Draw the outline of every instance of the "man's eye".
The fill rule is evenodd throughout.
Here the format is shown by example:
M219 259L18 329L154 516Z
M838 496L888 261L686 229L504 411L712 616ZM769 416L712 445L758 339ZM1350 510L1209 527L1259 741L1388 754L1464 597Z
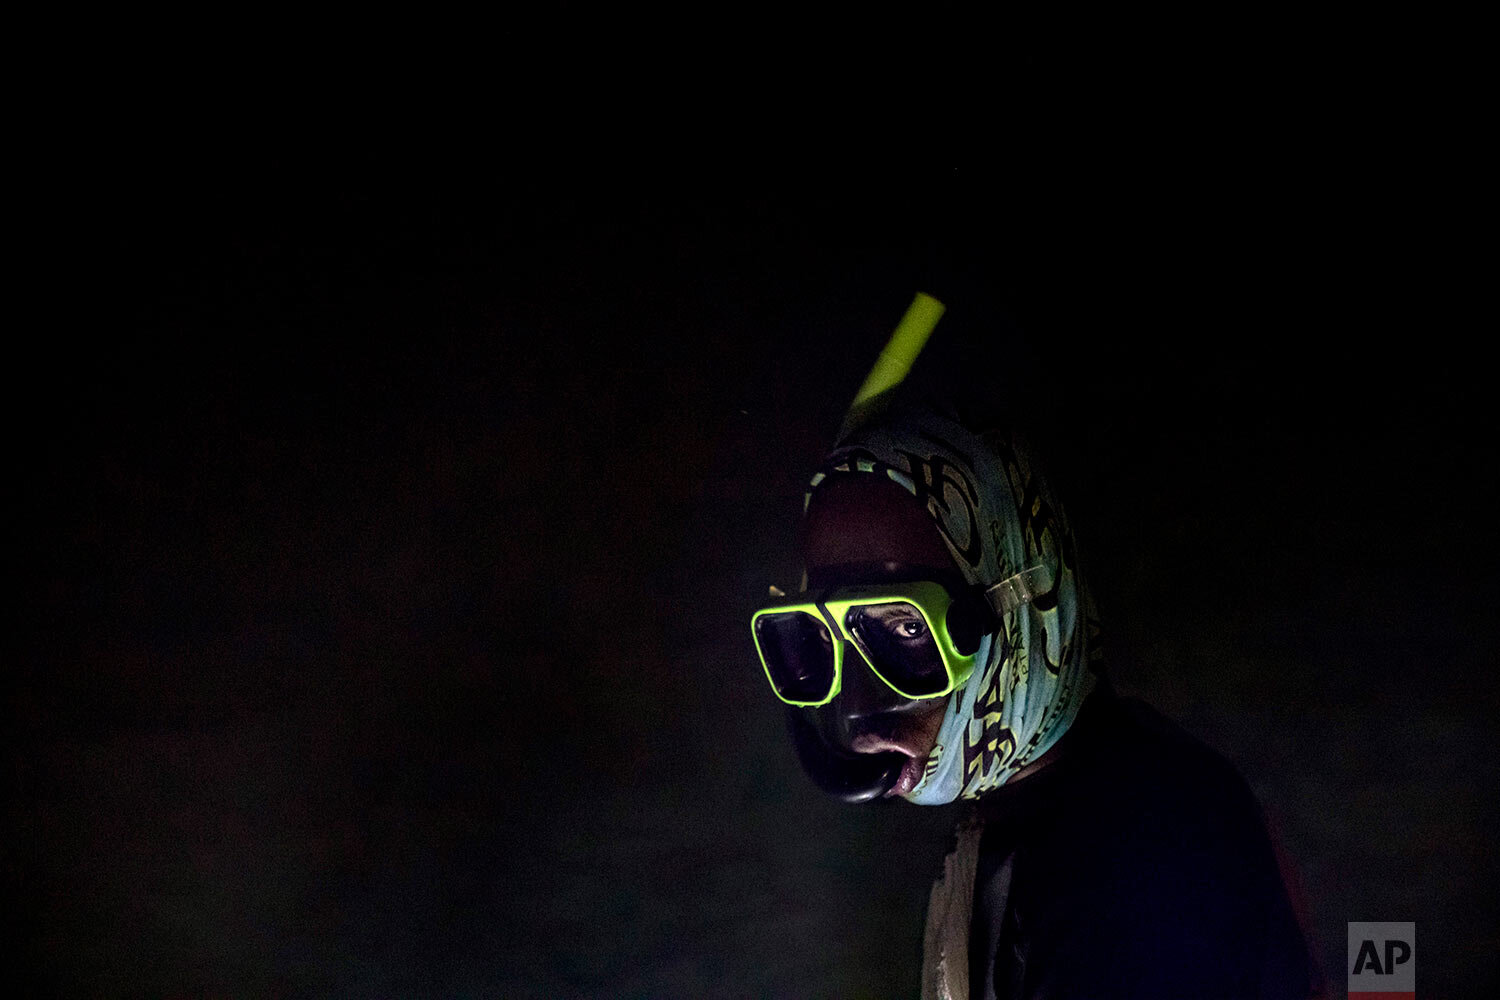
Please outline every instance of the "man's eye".
M925 622L917 620L906 620L896 624L894 631L899 637L907 639L915 639L920 638L926 634Z

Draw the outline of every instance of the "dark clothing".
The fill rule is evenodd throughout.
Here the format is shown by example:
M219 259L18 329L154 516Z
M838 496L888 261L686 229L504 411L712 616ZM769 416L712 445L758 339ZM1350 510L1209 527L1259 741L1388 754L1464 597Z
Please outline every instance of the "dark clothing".
M1228 762L1140 702L1118 698L1105 687L1089 697L1053 762L1034 774L985 796L978 805L985 822L980 848L969 953L972 998L1177 997L1309 997L1317 978L1286 891L1258 804L1244 780Z

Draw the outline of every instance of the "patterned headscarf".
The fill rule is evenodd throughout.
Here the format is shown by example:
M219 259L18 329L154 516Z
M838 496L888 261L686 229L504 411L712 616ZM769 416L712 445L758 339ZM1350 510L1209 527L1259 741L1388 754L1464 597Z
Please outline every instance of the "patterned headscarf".
M1073 539L1063 512L1019 440L1000 431L976 433L929 406L907 403L844 437L810 482L813 491L833 477L868 473L889 478L923 501L966 582L988 586L1040 564L1049 569L1053 588L1004 616L1000 629L984 638L976 654L976 668L964 687L953 693L922 779L904 798L917 804L942 805L960 798L975 798L1001 785L1052 747L1066 732L1096 680L1098 652L1096 615L1078 571Z

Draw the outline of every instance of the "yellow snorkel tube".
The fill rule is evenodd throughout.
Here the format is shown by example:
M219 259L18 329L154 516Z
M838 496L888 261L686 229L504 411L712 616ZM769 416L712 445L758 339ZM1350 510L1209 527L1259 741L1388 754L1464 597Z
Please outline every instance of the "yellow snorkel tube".
M912 301L852 402L839 433L840 440L867 420L878 407L878 398L904 380L946 309L944 304L932 296L919 292Z
M907 760L899 753L862 754L837 748L824 730L832 716L807 707L795 708L788 705L787 714L794 747L804 770L819 789L847 802L864 802L879 798L896 786ZM923 293L917 293L852 402L839 433L839 441L878 415L890 400L890 391L904 381L946 308L940 301ZM807 593L808 579L804 569L799 593ZM787 596L774 586L770 591L772 597ZM804 495L804 511L811 498L811 492Z

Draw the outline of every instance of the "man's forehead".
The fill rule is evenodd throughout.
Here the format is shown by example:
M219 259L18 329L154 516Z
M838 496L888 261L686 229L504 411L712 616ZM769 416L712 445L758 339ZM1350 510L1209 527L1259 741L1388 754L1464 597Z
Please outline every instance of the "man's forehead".
M819 567L857 566L881 566L894 563L900 566L952 570L955 566L934 521L922 502L900 485L875 473L851 473L826 478L813 492L802 526L801 546L804 562L810 572Z

